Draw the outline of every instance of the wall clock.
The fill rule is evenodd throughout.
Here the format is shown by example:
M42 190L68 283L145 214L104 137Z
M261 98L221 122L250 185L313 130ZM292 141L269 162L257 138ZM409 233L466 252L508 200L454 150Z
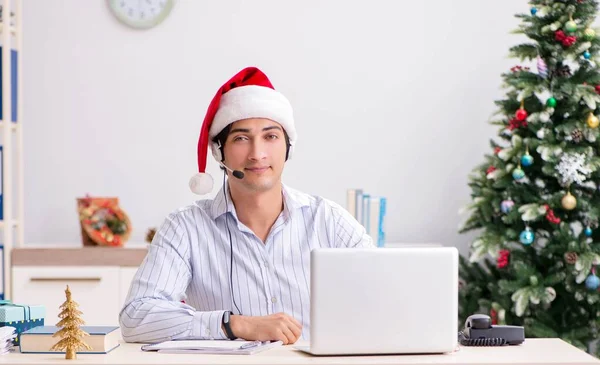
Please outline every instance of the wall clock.
M133 28L140 29L146 29L151 28L161 23L170 13L174 5L174 0L107 0L109 8L117 19L123 23Z

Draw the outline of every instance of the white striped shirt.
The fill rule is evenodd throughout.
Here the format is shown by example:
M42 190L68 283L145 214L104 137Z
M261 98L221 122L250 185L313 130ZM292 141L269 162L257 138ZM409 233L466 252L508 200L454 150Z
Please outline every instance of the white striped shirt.
M227 205L221 189L214 199L200 200L169 215L149 246L149 251L135 275L123 308L120 313L120 323L123 337L126 342L154 342L171 339L189 338L206 339L227 339L221 327L223 313L227 310L240 314L234 304L232 294L242 315L263 316L284 311L303 324L301 339L310 339L310 250L319 247L375 247L372 240L363 227L341 206L329 200L300 192L283 185L284 208L276 220L264 243L238 219L227 188ZM230 284L230 244L226 220L230 230L233 247L233 288Z

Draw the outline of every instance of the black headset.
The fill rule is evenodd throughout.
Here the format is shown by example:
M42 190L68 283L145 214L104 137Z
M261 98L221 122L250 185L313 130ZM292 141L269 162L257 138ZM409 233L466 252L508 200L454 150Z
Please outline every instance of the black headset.
M226 188L226 180L227 170L224 168L222 168L224 173L223 178L223 193L226 203L226 209L227 211L225 215L226 223L230 244L230 274L229 272L230 280L230 287L231 295L233 303L239 314L241 314L241 311L237 305L234 294L233 287L232 275L234 259L233 256L233 250L231 234L228 223L228 213L227 215L229 209L227 195L225 190ZM290 144L286 137L286 162L288 159L290 147ZM219 147L221 154L221 162L224 162L224 145L220 145Z

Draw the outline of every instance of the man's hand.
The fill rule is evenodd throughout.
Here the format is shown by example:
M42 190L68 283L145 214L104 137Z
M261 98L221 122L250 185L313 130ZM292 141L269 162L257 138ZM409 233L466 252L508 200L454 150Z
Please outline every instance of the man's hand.
M284 345L293 344L301 337L302 325L294 318L284 313L278 313L266 316L248 316L232 315L230 319L230 323L233 334L238 337L247 340L272 341L282 341Z

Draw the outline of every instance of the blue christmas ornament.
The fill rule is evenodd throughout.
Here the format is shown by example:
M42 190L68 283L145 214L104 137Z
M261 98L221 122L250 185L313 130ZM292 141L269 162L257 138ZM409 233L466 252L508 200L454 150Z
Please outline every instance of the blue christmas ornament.
M588 237L590 237L592 234L592 229L590 227L586 227L584 231L585 235Z
M521 157L521 163L522 165L527 167L532 165L534 160L532 156L528 154L526 154Z
M600 280L595 274L591 274L585 279L586 288L590 290L597 290L600 285Z
M584 58L589 60L591 56L591 55L589 51L585 51L583 54L583 56Z
M515 204L514 201L510 200L505 200L501 202L501 211L505 214L509 213L514 205Z
M518 167L513 170L512 175L515 180L518 180L522 179L525 175L524 171L519 167Z
M537 11L537 8L533 7L530 9L531 15L536 15Z
M526 228L525 230L521 232L520 237L520 242L525 245L529 245L533 243L535 237L534 233L530 228Z

